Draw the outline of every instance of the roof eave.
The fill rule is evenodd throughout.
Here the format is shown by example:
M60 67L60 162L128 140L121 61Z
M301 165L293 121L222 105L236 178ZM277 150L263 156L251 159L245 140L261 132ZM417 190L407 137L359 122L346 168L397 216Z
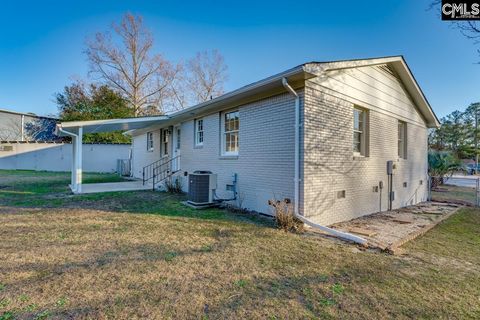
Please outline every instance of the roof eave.
M392 56L376 58L356 60L347 60L322 63L318 63L317 70L320 71L328 71L342 69L388 64L392 65L400 76L402 81L406 84L408 92L414 99L415 104L420 108L420 111L424 118L427 128L438 128L441 124L425 96L404 58L401 54L397 56Z
M170 118L167 116L153 116L151 117L123 118L119 119L92 120L88 121L75 121L58 123L56 126L56 134L60 136L66 136L67 134L63 133L62 130L73 134L77 134L80 127L84 128L84 133L96 133L100 132L123 131L130 131L143 126L148 126L155 122L164 121ZM109 128L108 130L104 130L105 128Z
M403 74L409 78L405 79L401 79L407 87L411 87L409 91L410 95L414 98L416 105L424 110L423 114L425 118L427 127L430 128L439 128L440 124L439 120L418 83L405 60L402 56L401 59L392 63L396 67L399 63L403 67L400 70L406 70L405 74L400 72L400 78ZM410 81L404 81L408 79ZM398 68L395 69L399 70Z
M317 75L308 71L304 64L296 67L275 75L243 87L213 99L174 113L170 115L170 120L160 124L155 124L150 127L134 130L129 134L137 135L166 126L181 122L193 118L221 110L232 108L246 103L264 98L267 96L286 91L282 84L282 79L285 78L295 86L304 85L304 80L315 77Z

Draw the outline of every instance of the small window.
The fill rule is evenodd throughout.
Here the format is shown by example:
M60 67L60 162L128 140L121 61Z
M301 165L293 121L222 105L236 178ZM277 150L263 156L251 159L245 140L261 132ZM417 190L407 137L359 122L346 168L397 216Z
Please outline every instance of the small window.
M399 121L398 124L398 157L401 158L406 159L407 157L407 142L406 137L407 139L406 131L407 125L405 122Z
M224 114L223 120L222 131L222 145L223 155L238 155L239 149L239 114L238 110L233 112L229 112Z
M167 129L163 129L162 132L162 148L163 156L167 156L169 152L168 153L169 143L169 132Z
M366 138L367 134L367 111L359 108L354 108L354 112L353 141L353 149L354 155L361 156L367 156L367 148L366 144L367 142Z
M181 147L181 129L179 128L175 129L177 130L176 135L177 139L176 140L176 148L178 151Z
M153 136L153 132L147 132L147 151L151 152L152 151L154 150Z
M202 146L204 141L204 123L203 119L197 119L195 122L195 145L198 146Z

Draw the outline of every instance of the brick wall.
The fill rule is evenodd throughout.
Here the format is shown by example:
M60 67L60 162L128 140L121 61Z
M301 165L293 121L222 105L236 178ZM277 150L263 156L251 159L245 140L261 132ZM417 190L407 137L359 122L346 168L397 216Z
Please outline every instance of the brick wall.
M217 195L222 198L231 198L234 194L226 189L226 184L232 184L232 177L236 172L238 181L238 200L231 203L237 206L267 214L271 213L268 203L269 199L276 198L280 199L289 198L293 200L294 154L294 140L295 98L289 94L285 93L231 109L226 111L239 110L240 125L239 136L239 143L240 149L238 157L225 157L221 155L220 117L223 113L218 112L202 116L204 123L204 141L202 147L195 147L194 142L194 119L181 123L181 172L177 175L182 181L184 191L188 191L188 181L181 173L185 172L191 173L197 170L208 170L218 175ZM159 159L160 136L158 128L154 133L154 152L146 152L146 134L137 135L133 137L133 171L135 177L141 178L143 167Z
M386 92L379 92L381 87L374 82L370 88L360 88L361 92L372 92L368 102L352 90L347 91L351 83L345 82L341 91L335 91L320 79L306 82L305 113L304 128L305 132L303 144L304 150L304 198L303 209L306 216L319 223L328 224L351 219L363 215L386 210L388 205L386 163L389 160L394 160L397 167L393 180L395 195L394 208L400 207L426 200L427 192L427 130L424 124L419 124L419 115L412 105L405 103L399 103L395 106L404 109L402 113L396 114L385 107L385 101L376 102L375 98L380 99ZM368 157L354 157L352 149L353 115L354 105L366 108L368 112L369 132L368 136L369 152ZM399 119L407 123L407 159L399 159L397 154L398 124ZM380 192L374 192L374 186L379 186L379 181L383 181L384 189ZM346 198L337 198L337 192L345 190ZM407 182L407 188L402 184ZM345 94L350 92L351 96Z
M132 137L132 172L134 177L141 179L142 177L143 167L148 165L160 159L160 129L152 130L153 134L154 147L152 151L147 151L147 134L136 135Z
M203 147L197 149L194 145L194 119L182 123L181 165L183 171L208 170L218 174L218 185L217 192L218 196L228 198L232 196L232 192L226 190L226 185L232 183L232 176L235 172L238 176L238 187L239 199L235 204L247 209L269 214L268 200L274 198L282 199L287 197L293 199L294 155L294 124L295 100L290 94L286 93L244 105L238 107L240 120L239 144L240 149L238 158L225 158L221 156L220 125L221 113L210 114L204 117L204 140ZM184 178L184 189L187 190L187 182Z
M385 73L374 66L329 72L306 82L305 89L300 90L301 100L301 159L300 174L303 182L300 186L300 212L318 223L329 224L387 209L388 203L386 164L387 160L394 160L397 167L394 178L395 200L392 207L396 208L426 200L427 192L427 131L424 120L396 77ZM204 115L204 142L202 147L194 147L194 119L181 123L181 170L190 173L196 170L209 170L218 175L217 196L230 199L232 192L226 190L226 185L231 184L233 174L237 173L239 198L234 204L241 207L265 213L272 213L266 202L270 199L293 198L295 101L292 95L285 93L229 110L239 110L240 122L240 151L238 157L226 158L221 156L221 112ZM368 157L353 157L352 140L354 104L367 109L369 125L368 144ZM141 178L141 168L159 158L159 129L154 134L155 148L154 152L146 152L146 135L142 134L133 138L134 161L134 175ZM407 123L407 159L399 159L397 153L397 141L398 119ZM187 179L181 175L184 191L188 190ZM380 181L385 185L382 191L374 192ZM345 191L345 198L337 198L337 191Z

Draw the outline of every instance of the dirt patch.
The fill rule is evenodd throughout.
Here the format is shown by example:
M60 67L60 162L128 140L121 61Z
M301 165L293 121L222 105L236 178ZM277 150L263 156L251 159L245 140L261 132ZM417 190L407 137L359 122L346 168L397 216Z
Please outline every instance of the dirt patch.
M400 246L426 232L443 220L447 218L458 210L462 206L455 204L435 203L424 203L395 210L377 213L355 219L348 221L335 224L331 227L347 232L356 234L368 240L367 246L370 248L376 248L396 254L401 252Z

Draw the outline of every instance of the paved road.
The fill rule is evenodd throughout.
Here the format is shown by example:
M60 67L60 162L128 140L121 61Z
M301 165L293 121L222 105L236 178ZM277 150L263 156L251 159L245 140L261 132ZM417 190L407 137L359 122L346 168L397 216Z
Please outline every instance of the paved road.
M445 183L453 185L467 187L471 187L475 188L476 186L476 182L477 178L475 177L469 176L463 177L455 176L450 177L452 178L447 179Z

